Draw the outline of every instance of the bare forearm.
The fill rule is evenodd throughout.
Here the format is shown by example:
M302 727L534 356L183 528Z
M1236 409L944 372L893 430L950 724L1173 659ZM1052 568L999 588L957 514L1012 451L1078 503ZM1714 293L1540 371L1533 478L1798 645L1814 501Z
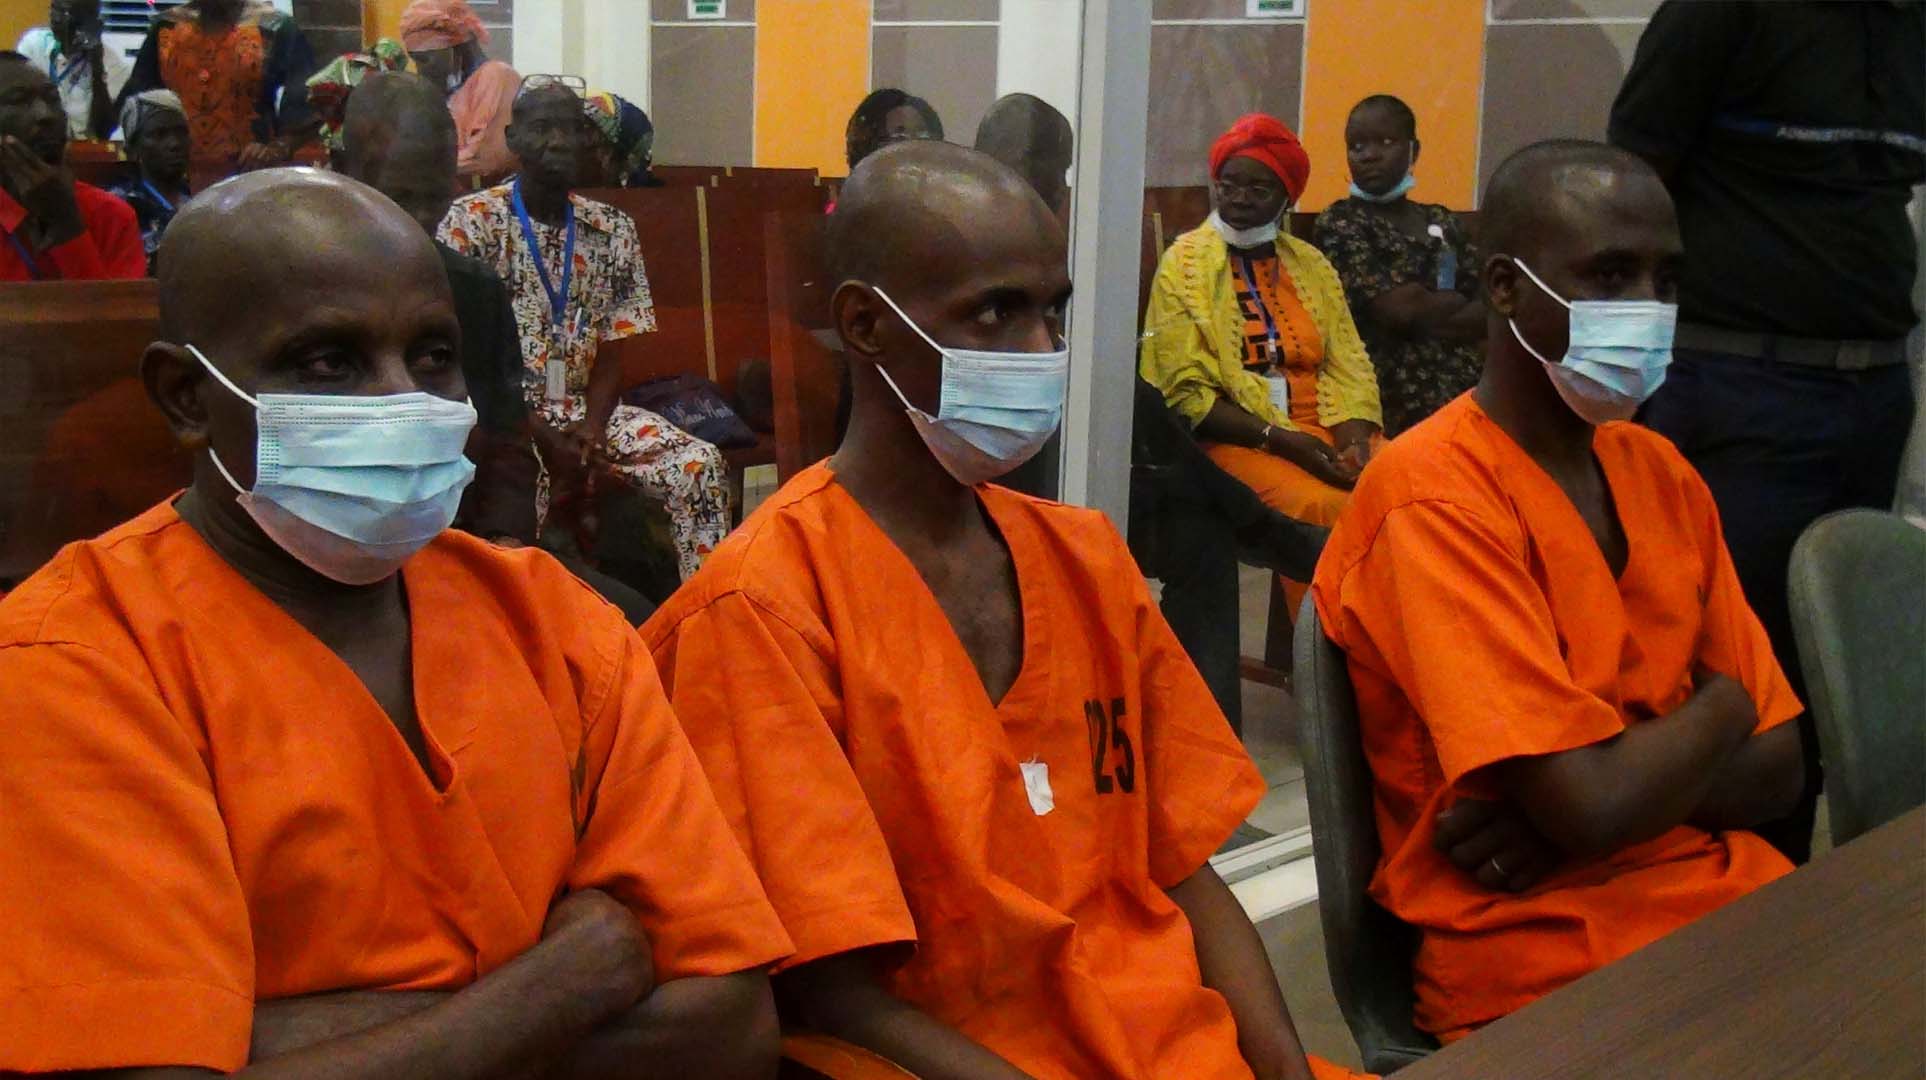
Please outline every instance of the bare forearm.
M442 1080L461 1080L518 1076L563 1058L578 1042L629 1003L621 995L576 975L577 968L554 939L546 939L520 957L459 992L431 999L416 995L357 994L288 1001L274 1007L274 1035L284 1052L273 1056L255 1055L240 1075L267 1080L352 1077L370 1080L432 1076ZM295 1033L324 1037L302 1046Z
M335 1039L356 1034L413 1015L450 998L450 992L411 991L355 991L257 1002L254 1012L249 1061L261 1062Z
M879 1055L924 1080L1029 1080L1026 1074L960 1032L886 991L873 975L873 961L863 953L845 953L800 966L778 977L803 1010L805 1022L813 1029Z
M1236 1024L1240 1051L1259 1080L1310 1080L1309 1066L1259 935L1233 894L1210 866L1206 865L1167 892L1189 920L1204 984L1224 997Z
M1453 312L1435 326L1434 335L1441 340L1455 344L1472 344L1484 341L1487 333L1486 309L1481 299L1467 299Z
M1212 405L1209 411L1194 429L1198 439L1258 449L1265 449L1265 431L1270 425L1226 400L1220 396Z
M623 374L621 358L605 348L599 351L590 375L587 391L586 416L592 430L598 433L605 431L623 389Z
M778 1061L780 1034L767 978L760 973L744 973L716 978L689 978L663 983L636 1006L605 1024L573 1048L559 1067L544 1074L551 1080L576 1080L677 1078L700 1077L722 1080L748 1080L771 1077Z
M1749 828L1785 816L1794 807L1805 783L1804 766L1797 724L1787 723L1748 738L1728 759L1714 777L1712 785L1690 817L1690 823L1712 831Z
M1745 739L1751 726L1733 711L1701 692L1668 716L1635 724L1607 742L1542 757L1518 759L1496 765L1501 785L1526 813L1534 828L1568 854L1582 857L1603 855L1652 838L1687 821L1711 791L1719 772Z

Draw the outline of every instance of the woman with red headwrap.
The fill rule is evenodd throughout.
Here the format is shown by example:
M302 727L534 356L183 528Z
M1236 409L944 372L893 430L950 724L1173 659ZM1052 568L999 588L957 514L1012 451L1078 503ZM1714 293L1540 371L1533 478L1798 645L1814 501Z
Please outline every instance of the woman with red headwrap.
M1213 145L1210 161L1215 210L1206 224L1178 238L1162 258L1150 294L1140 358L1141 373L1189 423L1211 459L1252 488L1266 503L1289 517L1319 525L1334 523L1382 428L1377 382L1333 267L1315 248L1280 229L1280 223L1305 188L1311 163L1294 133L1272 117L1254 113L1241 119Z
M465 0L415 0L403 13L400 26L402 41L420 74L448 94L448 106L456 124L458 141L458 173L465 178L476 177L489 184L516 170L517 161L506 145L505 132L522 79L507 63L487 59L480 47L490 39L487 30Z

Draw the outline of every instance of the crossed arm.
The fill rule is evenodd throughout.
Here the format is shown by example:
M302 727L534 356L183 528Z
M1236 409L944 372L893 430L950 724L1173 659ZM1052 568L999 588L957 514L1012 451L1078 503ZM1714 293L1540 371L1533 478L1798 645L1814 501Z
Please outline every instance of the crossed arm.
M649 946L630 911L604 894L589 890L572 894L555 907L539 944L459 992L351 992L260 1003L256 1008L249 1064L239 1075L277 1080L313 1077L414 1078L556 1077L770 1077L779 1038L767 981L759 972L654 984ZM194 1068L145 1068L77 1074L131 1080L166 1080L213 1075Z
M1678 709L1664 717L1634 725L1611 740L1555 754L1511 759L1491 767L1505 802L1461 801L1440 815L1435 844L1457 865L1489 888L1521 891L1535 883L1562 858L1600 856L1652 838L1684 823L1712 830L1747 828L1786 814L1797 799L1803 783L1803 767L1796 725L1782 724L1755 736L1757 718L1752 700L1740 684L1724 675L1700 674L1694 694Z

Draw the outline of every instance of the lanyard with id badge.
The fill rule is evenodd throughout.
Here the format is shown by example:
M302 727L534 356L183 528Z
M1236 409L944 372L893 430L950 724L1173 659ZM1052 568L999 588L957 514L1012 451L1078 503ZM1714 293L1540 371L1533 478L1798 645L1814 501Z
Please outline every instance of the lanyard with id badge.
M545 366L545 398L552 402L563 401L567 395L567 362L580 320L580 312L570 312L568 301L572 276L576 229L575 209L571 201L567 207L562 265L559 284L552 281L533 224L522 197L520 184L518 180L512 189L511 202L550 306L550 345Z
M1254 304L1264 326L1266 337L1265 348L1268 367L1264 375L1267 384L1270 404L1281 416L1288 417L1290 412L1290 394L1281 351L1277 324L1263 297L1254 262L1249 256L1240 256L1241 269Z

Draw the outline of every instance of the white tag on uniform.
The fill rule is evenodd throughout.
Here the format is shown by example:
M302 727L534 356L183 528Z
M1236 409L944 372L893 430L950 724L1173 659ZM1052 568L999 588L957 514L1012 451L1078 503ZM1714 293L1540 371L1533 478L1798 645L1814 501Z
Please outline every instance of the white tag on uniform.
M566 365L552 350L545 365L545 397L552 402L559 402L567 397L566 374Z
M1265 377L1268 386L1270 403L1279 415L1289 418L1290 413L1290 394L1287 378L1282 374L1270 374Z
M1027 796L1034 813L1038 816L1048 815L1054 808L1054 797L1048 777L1047 763L1033 760L1019 764Z

